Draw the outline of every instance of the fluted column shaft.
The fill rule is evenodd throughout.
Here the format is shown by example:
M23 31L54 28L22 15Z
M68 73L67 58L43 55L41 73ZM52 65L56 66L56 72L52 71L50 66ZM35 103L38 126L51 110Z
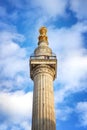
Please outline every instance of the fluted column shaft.
M53 130L57 129L55 127L55 118L54 105L54 101L53 86L53 82L54 70L48 65L40 65L34 69L33 74L34 85L33 102L33 113L32 118L33 116L32 121L32 130Z

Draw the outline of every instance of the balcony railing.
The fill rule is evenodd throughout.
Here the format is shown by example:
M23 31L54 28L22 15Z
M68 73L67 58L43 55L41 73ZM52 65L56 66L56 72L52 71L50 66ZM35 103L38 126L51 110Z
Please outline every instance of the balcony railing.
M30 56L30 59L56 59L56 56L51 56L42 55L38 56Z

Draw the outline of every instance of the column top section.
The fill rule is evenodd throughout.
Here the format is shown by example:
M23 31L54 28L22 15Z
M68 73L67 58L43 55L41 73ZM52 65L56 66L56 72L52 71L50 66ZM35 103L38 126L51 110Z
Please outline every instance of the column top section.
M38 38L38 45L42 42L44 42L48 44L48 38L46 34L47 34L47 28L43 26L43 27L40 28L39 31L40 34Z
M43 28L42 26L39 30L39 34L40 32L38 39L38 46L34 51L34 52L30 57L30 71L31 79L35 69L36 71L37 69L37 67L42 67L43 65L49 67L54 71L54 77L53 75L54 79L53 77L54 80L56 76L57 60L56 55L53 53L51 49L48 45L48 38L46 34L47 32L47 28L43 26Z

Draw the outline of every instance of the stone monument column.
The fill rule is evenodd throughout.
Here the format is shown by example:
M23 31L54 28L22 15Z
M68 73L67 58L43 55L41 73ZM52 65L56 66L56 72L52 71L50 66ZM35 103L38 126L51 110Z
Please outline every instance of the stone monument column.
M45 27L41 27L39 31L40 32L40 36L38 38L38 46L35 50L34 53L35 54L30 57L30 74L31 78L34 82L33 102L32 120L32 130L56 130L55 114L54 105L54 98L53 85L53 81L56 77L56 69L57 61L56 57L52 52L51 48L49 48L48 43L48 39L46 35L47 29Z

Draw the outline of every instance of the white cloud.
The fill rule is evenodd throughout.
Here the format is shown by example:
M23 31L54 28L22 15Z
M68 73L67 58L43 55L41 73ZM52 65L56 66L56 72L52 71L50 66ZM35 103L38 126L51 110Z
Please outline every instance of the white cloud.
M3 130L7 130L9 127L10 126L12 130L17 130L18 128L18 130L22 128L23 129L30 130L31 126L31 122L32 110L32 92L25 93L22 91L18 91L14 93L8 93L0 92L0 113L2 116L1 115L0 120L3 122L0 122L0 128ZM12 127L11 125L12 123Z
M3 130L7 130L7 124L0 124L0 129Z
M57 71L58 77L56 81L58 84L58 81L61 85L59 89L55 93L56 95L55 100L58 102L63 102L64 100L64 98L68 96L68 94L77 92L82 91L86 89L87 89L86 80L85 81L87 74L87 54L86 50L84 46L84 38L83 33L87 31L87 27L85 23L79 23L69 28L60 28L62 29L49 28L49 33L48 31L49 37L49 44L50 46L53 50L57 56L58 60L58 67ZM58 87L57 84L56 86ZM58 99L57 97L58 94Z
M1 31L3 32L0 32L0 51L1 49L0 54L0 74L1 72L0 76L2 80L1 81L0 87L1 89L4 85L4 89L2 90L6 89L10 90L14 88L14 86L18 86L19 88L23 86L24 82L27 83L29 82L28 75L29 66L27 54L27 50L24 48L22 48L17 44L24 41L24 36L19 34L18 33L9 31L10 32L5 31Z
M87 126L87 102L79 102L76 107L76 111L79 115L79 119L82 126Z
M2 130L6 130L10 128L12 130L19 130L23 129L26 130L31 130L31 125L29 121L30 120L24 120L24 121L13 123L15 122L12 122L0 124L0 129Z
M82 1L84 0L71 0L70 2L71 10L75 12L78 19L87 19L87 0Z
M60 15L58 16L63 15L64 15L66 11L65 11L67 4L67 0L44 0L43 2L40 0L34 0L33 2L33 6L34 5L42 9L42 10L45 14L46 16L48 14L50 16L55 16Z
M8 118L14 121L19 121L25 119L31 119L32 107L32 92L30 92L26 93L26 94L21 91L18 91L14 93L7 93L1 92L0 95L0 109L1 109L3 113L5 113L11 118Z
M64 121L68 119L70 115L73 111L73 109L69 107L64 107L63 105L63 108L60 108L56 109L56 119Z
M1 21L6 21L6 17L9 21L11 21L15 22L18 18L18 9L16 12L15 10L9 13L7 9L8 8L3 7L5 6L0 6L0 13L1 11L0 16L1 20L0 21L0 27L1 25ZM11 25L10 24L10 26L11 26ZM2 27L3 29L3 26Z
M28 121L26 121L22 123L22 128L26 130L31 130L31 123L30 125Z
M25 129L28 130L31 128L31 124L32 106L32 92L25 93L21 91L18 92L17 90L21 89L21 88L25 89L29 83L30 79L29 78L29 61L27 55L27 49L22 47L21 46L21 42L24 42L25 38L24 36L18 33L17 32L15 27L11 25L12 26L2 23L1 23L0 40L0 127L2 130L6 130L10 128L9 127L13 130ZM13 92L12 94L10 91L14 91ZM14 90L17 91L15 93Z
M28 9L28 12L30 7L32 8L32 7L37 11L37 15L40 14L41 14L42 18L44 16L48 16L46 17L50 16L54 17L58 15L59 16L64 16L65 18L66 13L66 9L68 4L68 0L44 0L43 2L40 0L31 0L33 1L25 0L23 1L19 0L15 0L15 3L14 0L9 0L10 4L18 9Z

